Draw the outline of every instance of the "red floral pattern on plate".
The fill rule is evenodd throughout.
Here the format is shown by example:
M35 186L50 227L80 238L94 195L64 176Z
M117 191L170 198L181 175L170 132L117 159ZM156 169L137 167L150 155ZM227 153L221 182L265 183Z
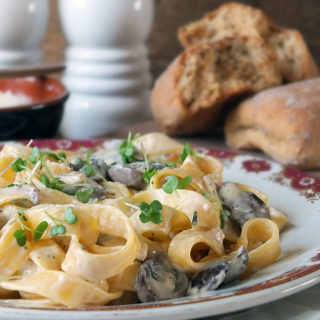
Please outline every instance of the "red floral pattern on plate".
M315 192L320 192L320 179L313 176L307 173L301 171L297 169L290 167L284 167L282 173L285 177L290 179L291 181L291 186L296 189L301 190L311 189Z
M254 159L252 160L247 160L242 162L243 166L247 172L254 172L258 173L264 171L269 171L271 168L270 164L267 161Z

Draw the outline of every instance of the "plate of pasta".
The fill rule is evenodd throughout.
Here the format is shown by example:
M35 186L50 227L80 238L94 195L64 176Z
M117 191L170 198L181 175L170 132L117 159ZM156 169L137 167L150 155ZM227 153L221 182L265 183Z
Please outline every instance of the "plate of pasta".
M192 146L188 143L181 144L159 132L145 135L130 135L125 140L46 140L4 143L0 155L0 319L22 319L31 317L45 319L163 319L174 314L176 319L189 319L232 312L282 298L320 282L320 201L320 179L294 169L247 154Z

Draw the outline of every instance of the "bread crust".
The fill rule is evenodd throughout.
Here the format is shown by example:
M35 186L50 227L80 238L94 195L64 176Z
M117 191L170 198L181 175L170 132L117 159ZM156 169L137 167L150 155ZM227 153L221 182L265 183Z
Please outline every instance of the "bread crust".
M223 4L217 9L207 14L201 19L179 28L178 37L182 45L186 48L200 43L204 41L215 41L227 36L252 36L259 37L268 43L273 46L278 56L278 65L282 73L284 83L303 80L319 76L319 71L304 39L301 33L297 30L285 29L278 26L268 19L262 10L246 5L240 3L232 2L233 3ZM288 46L282 44L288 44Z
M304 169L311 169L320 168L320 132L319 128L320 120L320 78L316 78L265 90L244 101L238 106L230 112L226 120L225 127L226 142L230 146L237 149L256 148L261 150L283 164L292 165Z
M215 10L208 13L201 19L183 26L178 29L178 38L181 44L186 48L200 43L201 42L210 40L213 41L226 37L239 36L262 37L267 37L270 32L270 22L262 10L254 8L250 6L235 2L224 4ZM214 29L210 29L208 26L212 20L217 19L218 18L222 18L221 25ZM242 15L246 15L246 17L252 17L247 26L242 23ZM234 17L231 22L223 22L224 17L230 14ZM238 28L231 28L231 24L241 23L243 25L238 25ZM238 9L241 13L241 15L235 14ZM234 20L238 17L238 21Z
M155 83L151 97L151 104L154 115L161 129L167 133L176 135L209 132L214 131L217 120L226 102L233 97L245 94L253 93L272 86L281 84L281 76L275 62L276 57L274 52L271 48L258 38L252 38L242 37L240 38L229 38L214 42L203 43L188 49L179 56L173 62ZM232 57L232 53L225 51L227 47L237 45L245 48L252 47L259 48L257 54L259 57L255 62L251 61L249 66L256 70L251 77L243 79L232 78L232 74L223 82L215 78L215 64L212 65L212 81L205 84L213 92L213 96L209 98L205 101L199 102L199 96L196 95L193 102L187 101L183 94L183 88L181 88L180 80L184 77L183 72L186 67L185 63L188 59L193 58L197 60L206 59L201 56L209 50L214 50L214 60L217 61L223 57L228 59L228 54ZM231 70L226 70L222 69L222 74L229 74ZM230 67L232 60L227 60L226 67ZM198 68L195 72L202 73ZM260 80L254 83L256 78ZM228 81L232 82L228 86Z

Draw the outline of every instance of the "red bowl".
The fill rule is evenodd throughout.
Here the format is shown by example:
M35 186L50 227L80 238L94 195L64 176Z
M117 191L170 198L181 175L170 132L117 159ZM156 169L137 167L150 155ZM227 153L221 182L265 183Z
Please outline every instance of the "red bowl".
M25 78L16 78L0 79L0 91L6 91L10 90L13 93L20 93L32 99L32 103L28 104L8 107L0 107L0 140L6 140L40 138L53 138L56 134L63 115L64 104L68 97L68 93L65 87L59 81L43 77L27 77Z

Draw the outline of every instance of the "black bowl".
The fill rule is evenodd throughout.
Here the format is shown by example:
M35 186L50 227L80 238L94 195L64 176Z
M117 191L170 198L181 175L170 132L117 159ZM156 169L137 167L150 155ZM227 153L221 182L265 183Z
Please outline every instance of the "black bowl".
M64 86L59 81L43 77L29 77L23 78L0 79L0 91L10 91L13 93L18 93L23 94L31 98L33 102L26 105L19 105L11 107L0 107L0 140L30 139L53 138L56 134L62 118L65 102L68 97L68 93Z

